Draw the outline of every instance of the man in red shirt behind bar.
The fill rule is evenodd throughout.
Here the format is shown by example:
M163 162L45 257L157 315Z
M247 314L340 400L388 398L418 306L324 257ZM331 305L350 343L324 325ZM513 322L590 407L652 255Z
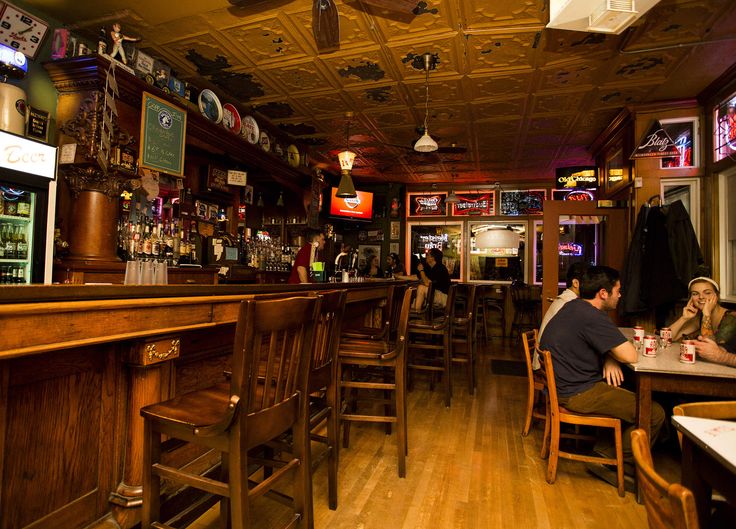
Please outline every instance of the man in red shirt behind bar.
M309 283L314 282L310 276L312 262L317 261L317 253L323 249L325 245L325 235L321 230L309 229L306 234L308 242L299 250L295 259L288 282L290 284Z

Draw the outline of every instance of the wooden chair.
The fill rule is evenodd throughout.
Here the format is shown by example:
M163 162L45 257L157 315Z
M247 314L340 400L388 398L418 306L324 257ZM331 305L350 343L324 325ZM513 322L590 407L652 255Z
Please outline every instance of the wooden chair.
M398 326L395 340L389 343L381 341L370 341L341 343L338 358L339 387L343 397L347 402L341 408L340 419L343 424L343 447L349 448L349 430L351 421L397 424L398 475L403 478L406 474L406 456L408 452L406 403L406 365L407 331L410 310L417 287L411 287L405 291L398 320ZM357 390L379 391L388 393L388 398L368 399L384 405L384 415L361 413L357 412Z
M618 493L622 498L625 494L624 483L621 421L616 418L597 415L588 415L575 413L560 406L558 400L552 359L549 351L543 349L540 353L541 369L546 381L547 391L547 413L542 451L542 458L548 457L547 481L551 484L556 480L558 458L561 457L572 460L616 466L617 475ZM560 450L560 427L561 423L599 427L611 428L614 434L616 459L568 452ZM566 437L594 440L594 437L566 433Z
M142 408L141 413L144 419L144 462L142 528L167 529L171 527L159 521L161 478L202 490L221 497L221 523L239 529L251 527L249 501L270 491L278 481L295 471L293 498L294 513L286 527L309 526L311 510L311 471L307 389L315 337L314 328L320 312L321 299L316 297L295 297L279 300L247 300L240 305L232 362L232 377L230 382L182 395L167 401ZM196 444L221 453L221 479L217 480L184 471L161 463L162 435ZM293 457L271 475L249 489L247 451L281 435L290 429L294 432Z
M713 401L709 402L701 402L681 404L673 407L673 415L686 416L691 416L703 418L726 420L731 420L736 419L736 401ZM682 445L682 434L678 431L678 438L681 447Z
M475 317L476 297L479 287L473 284L458 284L457 289L462 290L464 302L462 314L453 314L451 337L451 363L465 364L467 372L469 394L474 394L476 384L475 373L476 346L475 333Z
M546 421L547 416L546 409L544 412L537 410L540 397L543 404L547 405L543 393L545 386L544 376L533 369L532 355L536 349L538 341L538 329L522 333L522 339L524 350L528 383L527 387L528 391L526 412L524 424L522 432L522 436L527 436L530 430L533 418L541 419Z
M451 340L456 286L451 284L447 297L446 303L441 315L427 320L410 320L408 326L408 352L409 356L408 370L423 371L433 373L440 373L443 379L445 407L450 407L452 393L451 372L452 344ZM435 343L435 337L441 337L441 343Z
M474 312L475 316L474 326L475 330L475 340L479 339L479 334L482 334L484 344L488 344L487 324L486 320L484 298L487 286L480 284L476 286L476 291Z
M501 332L500 335L505 337L506 321L506 287L499 285L486 285L485 292L482 302L484 309L484 325L488 328L488 318L493 312L498 315Z
M661 477L654 469L648 436L642 428L631 431L632 450L636 466L637 478L646 509L649 529L699 529L695 498L689 489L677 483L670 484Z

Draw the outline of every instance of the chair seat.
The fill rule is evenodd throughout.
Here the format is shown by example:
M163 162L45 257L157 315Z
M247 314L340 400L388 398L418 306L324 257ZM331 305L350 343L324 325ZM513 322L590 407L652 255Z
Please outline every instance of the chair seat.
M224 382L213 386L181 395L167 401L147 406L141 409L141 413L145 418L165 422L176 423L194 429L216 424L226 415L230 396L230 382Z
M386 355L394 349L391 345L383 342L379 342L374 345L366 343L353 348L351 343L351 347L340 348L339 355L342 358L369 359L377 359Z
M422 330L442 330L447 327L448 322L447 318L443 316L430 321L423 320L419 321L411 321L409 324L409 331Z
M344 331L340 334L342 339L364 339L377 340L381 338L385 335L386 329L384 328L370 327L365 326L361 327L353 328Z

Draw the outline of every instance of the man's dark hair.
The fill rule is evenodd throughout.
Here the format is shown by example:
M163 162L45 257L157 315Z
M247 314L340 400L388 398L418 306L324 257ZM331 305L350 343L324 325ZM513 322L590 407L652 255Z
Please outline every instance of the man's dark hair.
M308 242L310 243L318 239L320 235L324 235L323 231L319 229L309 229L305 231L305 236Z
M566 284L567 288L571 288L573 279L577 279L580 283L584 274L588 267L588 264L583 261L578 261L569 266L567 270L566 277Z
M594 299L596 295L601 289L605 289L610 295L616 283L620 280L620 275L618 271L610 267L604 266L591 266L584 273L580 282L580 297L587 300Z
M443 258L443 254L442 251L437 248L431 248L427 254L432 255L432 256L437 263L442 263Z

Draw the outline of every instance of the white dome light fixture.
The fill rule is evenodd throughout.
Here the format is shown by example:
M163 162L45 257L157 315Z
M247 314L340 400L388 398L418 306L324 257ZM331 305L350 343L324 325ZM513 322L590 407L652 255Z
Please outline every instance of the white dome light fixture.
M475 245L477 249L500 248L518 248L520 240L520 235L512 230L507 228L502 229L491 229L478 233L475 238Z

